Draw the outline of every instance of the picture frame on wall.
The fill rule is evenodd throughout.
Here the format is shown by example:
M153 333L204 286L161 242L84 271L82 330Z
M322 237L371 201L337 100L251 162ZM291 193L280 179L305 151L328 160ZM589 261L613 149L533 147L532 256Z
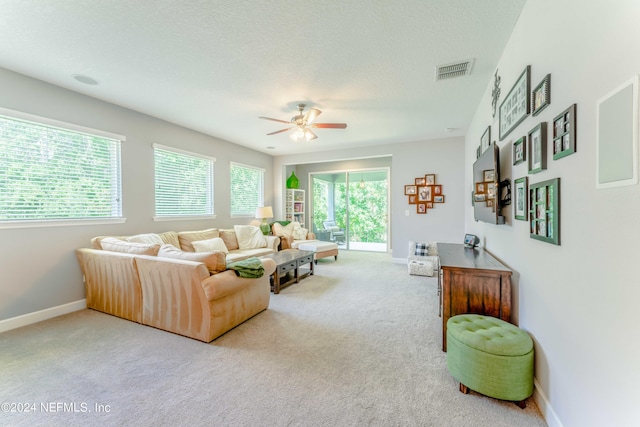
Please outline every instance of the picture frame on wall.
M491 136L491 126L488 126L485 131L481 137L480 144L480 154L484 153L489 147L490 146Z
M417 214L426 214L427 212L427 204L425 203L418 203L416 209Z
M423 202L428 202L432 201L432 195L431 186L418 186L418 200L419 204Z
M408 198L408 203L411 204L416 204L418 203L417 199L417 195L409 195Z
M529 226L531 238L556 245L560 245L560 177L542 182L531 184L528 191L529 195Z
M528 133L529 149L529 163L528 161L529 168L528 172L531 174L537 173L543 170L546 170L546 160L547 154L546 145L546 137L547 131L546 126L546 122L541 122Z
M543 79L534 89L532 95L532 116L536 116L550 104L550 74L547 74Z
M529 115L530 109L530 72L531 66L527 65L501 104L499 110L499 139L502 140L508 135Z
M404 194L407 195L413 195L417 194L417 186L415 185L405 185L404 188Z
M426 175L425 176L425 185L435 185L435 174L428 174Z
M513 165L520 164L526 160L526 136L523 136L513 143Z
M573 104L553 119L553 159L556 160L567 156L576 152L576 139L575 135L576 125L576 104Z
M415 185L418 186L422 186L426 185L426 178L424 177L418 177L420 178L415 178Z
M527 176L514 180L514 218L518 220L526 221L528 212L528 178Z
M444 195L437 195L439 196L434 196L433 201L433 203L444 203Z

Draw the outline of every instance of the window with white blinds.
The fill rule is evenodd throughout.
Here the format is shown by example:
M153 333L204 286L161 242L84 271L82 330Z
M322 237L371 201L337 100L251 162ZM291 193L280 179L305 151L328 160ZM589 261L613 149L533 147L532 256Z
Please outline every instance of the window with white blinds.
M51 224L56 220L113 219L122 218L121 177L121 143L125 137L9 110L0 109L0 224L6 224L45 221L44 225Z
M264 169L254 167L231 162L230 167L231 203L231 216L254 216L257 207L263 206L264 196Z
M206 217L214 215L214 168L215 158L160 145L154 143L155 185L155 214L157 218L166 217Z

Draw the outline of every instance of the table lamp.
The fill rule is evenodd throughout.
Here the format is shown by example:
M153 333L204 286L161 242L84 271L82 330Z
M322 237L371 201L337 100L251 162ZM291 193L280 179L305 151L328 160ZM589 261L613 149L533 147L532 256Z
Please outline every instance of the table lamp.
M255 215L257 219L262 219L262 223L260 225L260 229L263 235L268 235L270 231L270 227L266 220L269 218L273 218L273 211L271 206L266 206L264 207L257 207Z

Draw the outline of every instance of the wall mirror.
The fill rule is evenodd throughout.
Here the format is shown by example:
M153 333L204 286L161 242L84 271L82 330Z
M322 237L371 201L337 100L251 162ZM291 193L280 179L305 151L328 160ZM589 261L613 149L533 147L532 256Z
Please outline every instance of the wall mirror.
M626 82L599 100L597 110L596 159L596 188L607 188L638 184L638 75Z

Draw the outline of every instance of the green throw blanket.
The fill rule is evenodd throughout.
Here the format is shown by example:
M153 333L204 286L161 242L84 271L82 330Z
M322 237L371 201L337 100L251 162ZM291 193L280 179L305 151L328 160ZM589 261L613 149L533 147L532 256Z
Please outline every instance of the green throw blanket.
M236 275L240 277L247 278L258 278L264 276L264 267L261 261L256 257L252 257L240 261L234 262L227 264L227 268L235 271Z

